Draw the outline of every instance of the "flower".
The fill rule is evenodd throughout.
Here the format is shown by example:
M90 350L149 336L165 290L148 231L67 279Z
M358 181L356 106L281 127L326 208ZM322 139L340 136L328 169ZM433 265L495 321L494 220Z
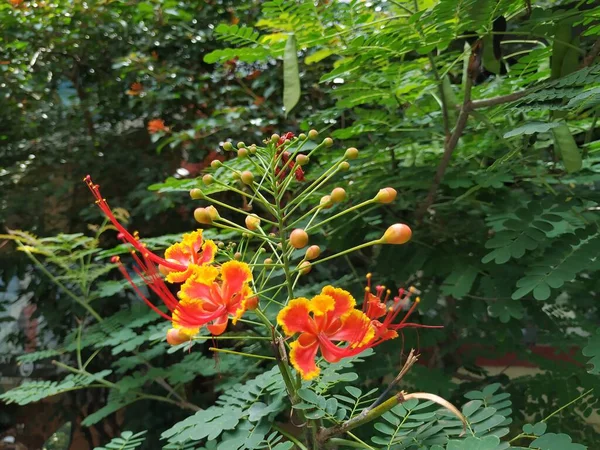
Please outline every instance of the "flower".
M304 170L297 164L290 160L290 153L282 150L285 145L286 140L290 140L296 136L292 132L288 132L279 138L276 144L277 151L276 152L275 157L280 159L281 168L277 167L275 169L275 175L281 179L285 178L289 170L294 170L294 174L297 181L305 181Z
M182 241L167 248L165 252L165 259L150 251L140 242L136 232L134 236L126 230L121 223L117 220L108 204L101 194L98 185L94 183L88 174L84 180L96 199L96 203L105 215L112 223L119 232L119 238L132 245L142 256L144 262L143 267L148 267L150 262L159 266L161 272L166 273L168 282L184 282L192 273L195 267L212 263L217 250L216 246L212 240L203 241L202 230L183 235ZM154 270L149 274L153 276Z
M291 336L296 333L300 333L297 340L291 343L290 361L294 368L299 371L303 379L309 380L317 376L321 370L316 366L315 358L319 349L327 362L336 362L345 357L353 356L370 347L370 343L375 337L375 329L369 317L364 313L354 308L356 301L346 290L327 286L322 289L321 293L310 300L303 298L294 299L278 313L277 321L287 336ZM333 342L346 342L344 346L338 346Z
M164 121L161 119L153 119L148 122L147 129L150 134L155 134L159 132L168 131L168 129L165 125Z
M367 281L367 286L365 289L365 297L363 303L363 312L372 320L372 324L376 331L376 340L385 340L392 339L398 336L397 331L403 328L411 327L418 328L444 328L441 326L431 326L408 322L407 321L420 302L420 298L417 296L405 315L399 323L393 323L396 318L410 302L410 298L413 294L418 292L413 286L407 290L399 289L398 296L394 296L391 306L387 306L391 291L384 286L378 285L375 289L376 294L373 294L371 288L371 273L366 275ZM384 316L383 321L377 320Z
M247 302L253 299L254 295L249 284L252 279L252 274L248 264L236 261L230 261L223 264L220 271L212 266L204 266L196 268L193 275L183 284L179 293L180 301L173 313L173 326L188 335L196 335L201 327L206 324L209 331L214 335L220 335L225 331L230 315L234 316L232 320L234 325L248 307Z
M140 82L135 82L131 84L130 89L126 91L126 94L132 96L139 96L143 91L143 86Z

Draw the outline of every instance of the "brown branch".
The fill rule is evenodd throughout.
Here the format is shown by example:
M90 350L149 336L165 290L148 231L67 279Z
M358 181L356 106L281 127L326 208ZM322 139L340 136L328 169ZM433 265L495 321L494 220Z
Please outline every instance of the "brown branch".
M430 206L432 205L435 199L437 190L449 165L452 155L461 136L465 128L471 109L471 90L473 80L468 76L465 85L465 91L463 104L455 127L450 137L446 140L444 148L444 153L435 175L427 196L425 200L417 212L416 217L417 222L420 222Z
M581 68L587 67L591 65L600 52L600 39L598 39L594 44L588 53L584 58L581 65Z
M489 107L495 106L506 103L509 103L517 100L532 92L534 89L525 89L525 90L506 95L495 97L488 99L480 100L471 102L469 106L469 110L471 110Z

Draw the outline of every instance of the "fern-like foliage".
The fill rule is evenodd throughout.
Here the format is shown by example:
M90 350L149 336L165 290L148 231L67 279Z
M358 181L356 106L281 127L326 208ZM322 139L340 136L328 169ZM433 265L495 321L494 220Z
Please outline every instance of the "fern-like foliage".
M120 437L113 438L109 443L102 447L97 447L93 450L133 450L140 447L144 443L145 439L144 434L146 434L146 430L135 434L133 432L129 431L122 432Z

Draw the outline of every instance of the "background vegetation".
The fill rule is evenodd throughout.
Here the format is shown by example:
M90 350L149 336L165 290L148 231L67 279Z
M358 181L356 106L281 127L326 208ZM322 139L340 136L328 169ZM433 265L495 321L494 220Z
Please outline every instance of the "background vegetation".
M415 366L405 380L420 390L438 393L463 406L465 393L485 407L501 418L490 435L507 439L481 447L457 447L416 434L408 444L428 448L505 448L509 445L548 449L580 449L571 440L594 448L598 432L585 421L600 410L596 397L600 370L600 312L598 308L600 140L598 120L600 92L600 8L595 1L453 0L315 2L274 0L269 2L152 0L143 2L55 0L51 2L13 0L0 4L0 108L0 221L7 230L25 229L0 249L0 269L5 289L14 278L22 280L20 295L30 295L41 322L38 343L47 345L20 358L22 363L54 360L58 371L48 379L5 393L2 419L7 427L15 423L21 406L58 393L61 416L76 423L92 448L130 430L120 438L155 449L162 432L174 448L202 446L207 437L225 442L220 448L241 448L248 435L228 431L232 398L255 389L262 394L237 407L245 421L252 404L274 405L282 396L264 363L242 364L237 356L221 355L215 363L208 345L195 344L192 351L169 348L163 340L167 326L135 297L109 263L109 256L125 252L94 206L81 178L91 172L112 204L154 248L163 248L181 233L196 227L188 190L202 185L197 179L213 158L229 158L219 147L225 140L259 142L273 133L318 131L336 140L330 152L310 162L313 167L325 166L353 145L361 156L339 180L354 204L371 197L380 187L391 186L400 192L395 204L330 223L330 229L316 240L329 253L380 235L390 222L410 223L415 237L409 245L359 253L334 265L316 266L299 290L310 296L331 279L360 295L367 271L388 287L415 284L424 292L419 312L445 329L405 333L404 344L380 348L365 364L331 370L366 393L399 369L402 349L420 348L424 364ZM514 379L484 368L484 359L538 367L540 372ZM288 448L280 434L266 430L254 448ZM378 449L388 430L382 426L358 434ZM217 397L224 411L193 415L196 410L212 405ZM532 425L543 420L559 436L546 434ZM280 408L255 413L249 423L280 412ZM147 126L152 119L163 119L166 128L155 132ZM258 343L238 342L236 349L257 351ZM29 339L21 332L9 337L18 346ZM282 433L290 419L281 412ZM552 413L578 397L576 405ZM407 446L392 439L389 449ZM240 202L222 194L222 201Z

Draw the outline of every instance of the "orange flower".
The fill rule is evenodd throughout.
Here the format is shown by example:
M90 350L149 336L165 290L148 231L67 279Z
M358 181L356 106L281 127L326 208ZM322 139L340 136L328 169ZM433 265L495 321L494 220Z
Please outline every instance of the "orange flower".
M365 289L365 297L363 303L363 312L371 319L376 331L376 339L381 341L385 340L392 339L398 336L397 330L408 327L421 328L444 328L441 326L431 326L408 322L407 321L416 308L421 299L417 296L412 305L399 323L392 323L404 308L410 301L410 297L418 291L413 287L407 290L399 289L398 296L394 297L391 306L387 306L388 301L391 291L383 286L376 286L375 290L376 294L373 294L371 288L371 274L367 274L367 286ZM383 321L377 320L384 316Z
M248 264L236 261L230 261L222 264L219 278L219 270L211 266L197 267L191 277L183 284L179 293L180 301L173 313L173 327L193 337L203 325L207 325L208 330L214 335L221 335L226 328L231 314L234 325L247 309L247 302L252 299L254 295L249 284L252 279L252 274Z
M336 362L343 358L355 355L370 347L370 343L375 337L375 330L368 316L364 313L354 308L356 301L347 291L329 286L325 286L321 293L310 300L303 298L293 299L278 315L277 320L284 333L289 336L300 333L297 340L291 343L290 362L306 381L317 376L320 371L316 364L315 359L319 348L326 361ZM333 342L346 342L344 346L338 346Z
M131 84L130 89L126 91L127 95L133 96L137 96L141 94L143 91L143 86L140 82L135 82Z
M165 125L164 121L161 119L153 119L148 122L147 129L150 134L154 134L159 132L168 131L168 129Z
M12 6L16 8L20 6L25 1L23 0L9 0L9 2Z
M96 203L105 215L119 232L119 238L133 246L142 256L145 268L152 262L152 266L158 265L161 271L167 273L167 281L172 282L183 282L190 276L196 266L212 263L217 250L216 246L212 240L203 241L201 230L188 234L184 234L182 242L170 246L165 252L165 259L150 251L139 241L139 237L128 232L122 224L117 220L108 204L101 194L98 185L94 184L89 174L84 180L96 199ZM151 270L150 276L154 276L155 271Z

